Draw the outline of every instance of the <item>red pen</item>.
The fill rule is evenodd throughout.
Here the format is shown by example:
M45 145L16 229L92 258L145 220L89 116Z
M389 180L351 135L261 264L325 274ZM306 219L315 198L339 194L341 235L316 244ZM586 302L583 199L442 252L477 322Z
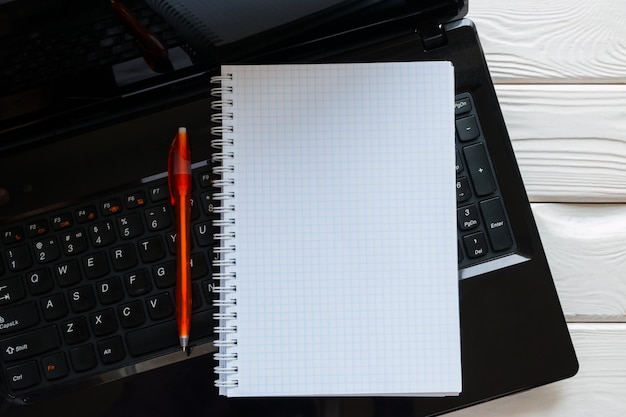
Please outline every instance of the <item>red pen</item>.
M168 51L161 41L144 26L136 18L127 7L117 0L110 0L113 10L130 35L135 39L139 47L142 51L144 59L151 69L156 72L163 73L169 72L174 70L173 66L168 57Z
M188 350L189 334L191 323L192 296L191 291L191 257L190 252L191 248L190 235L191 201L191 153L186 128L181 127L173 141L170 148L168 166L168 180L171 202L175 209L176 227L177 234L176 241L177 258L176 263L176 312L180 345L184 353Z

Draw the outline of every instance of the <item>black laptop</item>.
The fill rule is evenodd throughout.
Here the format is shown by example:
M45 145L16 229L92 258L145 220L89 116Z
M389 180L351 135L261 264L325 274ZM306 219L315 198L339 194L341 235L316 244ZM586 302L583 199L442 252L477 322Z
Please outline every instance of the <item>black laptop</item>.
M3 416L70 415L353 416L431 416L573 376L578 364L473 22L463 18L469 9L465 0L384 1L346 0L236 2L169 0L56 0L0 0L0 326L0 411ZM459 397L425 398L348 398L228 399L218 396L214 383L214 342L212 262L213 174L210 158L210 78L225 63L361 62L447 60L454 64L456 83L458 242L463 391ZM171 140L181 124L189 130L194 152L193 325L190 356L180 353L175 322L172 236L174 229L166 179L167 153Z

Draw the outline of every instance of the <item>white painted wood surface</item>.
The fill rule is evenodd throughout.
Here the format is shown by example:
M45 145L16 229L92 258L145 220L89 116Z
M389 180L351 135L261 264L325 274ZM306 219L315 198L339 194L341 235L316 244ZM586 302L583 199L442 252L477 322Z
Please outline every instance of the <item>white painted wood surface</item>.
M469 16L476 23L520 167L580 362L580 372L573 378L448 414L452 417L568 417L585 416L626 417L626 2L621 0L471 0Z
M626 413L625 397L626 389L626 324L584 323L572 323L570 329L580 363L580 370L575 377L458 411L445 415L449 417L588 417L594 416L609 417L624 417Z
M520 83L621 83L626 82L624 59L626 55L626 4L622 0L469 0L469 17L476 22L495 82Z
M598 203L615 202L626 203L626 85L614 85L580 84L574 85L498 84L496 88L507 126L530 199L534 202L583 202ZM626 74L626 50L624 58L624 71ZM624 5L626 16L626 1Z

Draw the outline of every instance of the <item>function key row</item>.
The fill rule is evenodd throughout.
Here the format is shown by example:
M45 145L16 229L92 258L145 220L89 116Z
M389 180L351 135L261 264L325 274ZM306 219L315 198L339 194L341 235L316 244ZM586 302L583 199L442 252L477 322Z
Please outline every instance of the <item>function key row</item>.
M2 242L6 245L16 244L27 238L35 238L43 236L52 231L66 230L78 224L88 223L102 216L106 217L118 214L126 210L131 210L143 207L150 203L158 203L169 199L169 190L166 182L151 187L146 191L140 190L127 193L120 197L114 197L100 201L97 205L90 205L78 208L72 212L60 213L45 219L38 219L23 225L11 227L3 230L1 236ZM211 187L212 175L206 171L197 175L197 182L201 188L205 189Z
M57 236L50 236L35 240L28 244L9 246L4 252L9 271L16 272L29 268L35 264L47 264L59 259L64 255L70 256L80 254L91 248L97 249L107 247L120 239L124 241L140 237L147 231L154 232L165 230L173 224L173 210L169 204L162 204L143 210L143 217L141 212L132 212L92 224L84 228L70 230ZM207 222L194 225L194 232L200 246L208 246L213 243L212 236L215 232L214 228ZM155 245L148 245L149 240L140 243L139 253L153 253L151 249ZM202 209L205 214L210 214L213 209L211 204L210 197L206 197L206 203ZM193 205L191 216L193 222L201 216L200 209ZM175 232L168 235L168 245L173 248L175 241ZM154 258L150 254L147 258Z

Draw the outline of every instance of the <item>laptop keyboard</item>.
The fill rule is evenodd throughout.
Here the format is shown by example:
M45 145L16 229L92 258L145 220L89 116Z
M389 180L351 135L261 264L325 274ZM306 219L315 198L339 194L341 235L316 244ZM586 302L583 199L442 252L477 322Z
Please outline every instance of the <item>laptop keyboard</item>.
M63 384L106 380L103 375L131 375L138 364L166 354L183 355L178 344L174 299L175 283L175 231L165 173L134 186L31 217L0 225L0 389L12 396L27 396L31 391L45 390ZM498 257L514 250L515 244L503 206L471 95L463 94L456 96L458 237L460 269ZM194 192L192 216L193 248L192 252L193 308L191 347L214 341L211 267L215 215L213 211L211 166L203 162L194 164Z
M456 135L457 212L459 269L464 268L512 252L516 246L505 210L499 188L490 160L486 144L471 94L464 93L456 96L455 101Z
M166 177L161 177L145 184L1 227L0 284L0 359L3 384L11 395L23 395L27 391L95 376L132 365L169 352L180 352L175 315L174 293L175 277L175 230ZM190 346L211 342L214 338L210 254L213 243L210 166L196 166L194 182L192 273L193 314Z
M24 34L14 33L9 36L0 37L0 91L5 95L30 87L36 87L50 81L104 68L142 56L133 38L126 30L120 20L116 18L111 10L82 22L68 22L65 27L43 27L34 35L30 33ZM180 37L163 19L144 3L126 0L137 20L168 48L182 44Z

